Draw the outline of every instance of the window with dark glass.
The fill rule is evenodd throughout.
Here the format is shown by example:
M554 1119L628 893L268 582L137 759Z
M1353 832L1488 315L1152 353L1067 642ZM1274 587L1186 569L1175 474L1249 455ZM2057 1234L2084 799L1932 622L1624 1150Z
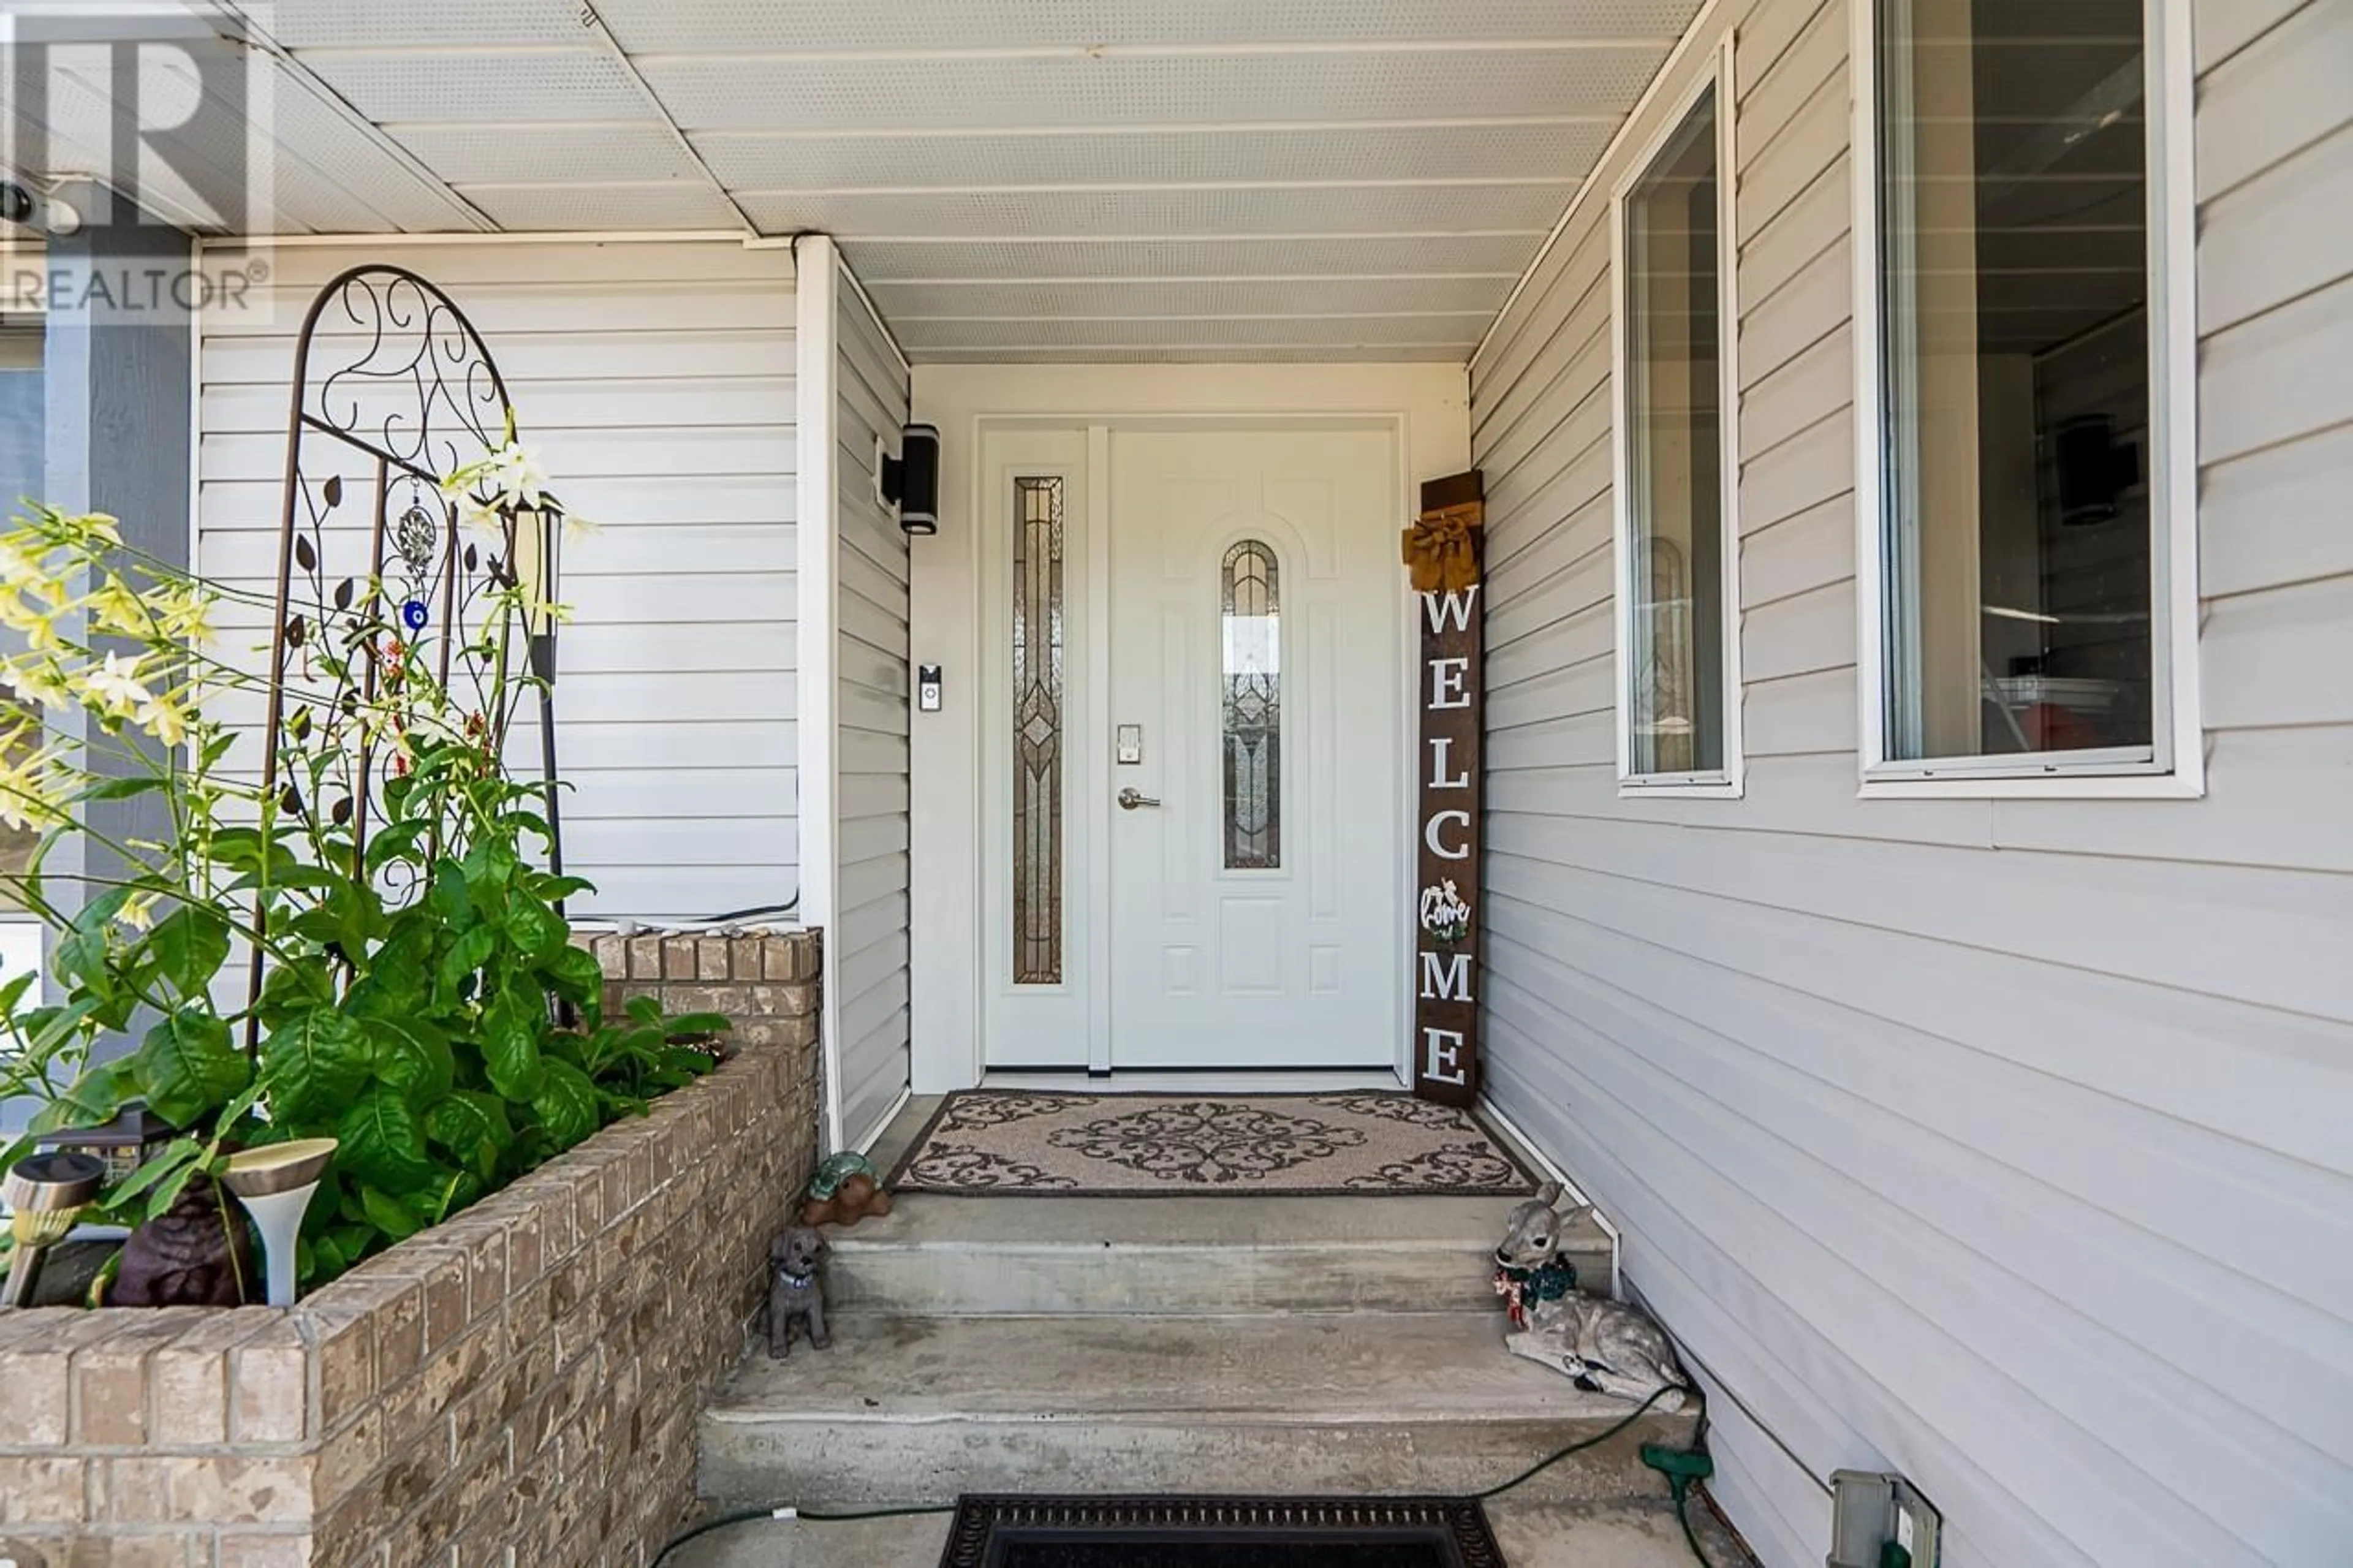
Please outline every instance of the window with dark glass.
M2144 0L1881 0L1877 14L1883 471L1881 603L1885 754L1892 762L2073 752L2079 762L2143 763L2153 757L2156 658L2151 440L2151 259Z
M1015 478L1012 519L1011 657L1013 785L1012 921L1013 981L1020 984L1055 984L1063 979L1062 918L1065 697L1064 665L1064 480L1057 476Z
M1274 869L1281 866L1281 659L1279 564L1272 548L1251 539L1233 545L1225 555L1221 581L1221 673L1224 866L1233 869Z
M1627 710L1631 775L1716 774L1725 770L1725 535L1722 476L1722 294L1715 93L1711 89L1682 121L1624 199L1626 494L1629 614Z

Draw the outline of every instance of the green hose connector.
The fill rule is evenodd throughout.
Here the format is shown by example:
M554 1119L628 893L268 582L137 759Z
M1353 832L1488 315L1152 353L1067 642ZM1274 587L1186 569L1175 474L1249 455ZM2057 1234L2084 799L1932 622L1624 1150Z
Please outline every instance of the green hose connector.
M1692 1553L1704 1568L1711 1568L1705 1556L1688 1519L1688 1489L1693 1483L1712 1478L1714 1471L1713 1460L1704 1451L1672 1448L1660 1444L1644 1444L1639 1451L1642 1464L1662 1474L1669 1483L1677 1518Z

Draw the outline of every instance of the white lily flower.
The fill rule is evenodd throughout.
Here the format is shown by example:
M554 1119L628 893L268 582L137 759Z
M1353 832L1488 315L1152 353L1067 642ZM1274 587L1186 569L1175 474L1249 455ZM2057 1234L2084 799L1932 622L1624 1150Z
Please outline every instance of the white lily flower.
M117 653L108 652L101 664L87 670L82 677L82 684L100 710L118 717L130 717L153 700L153 695L138 679L138 659L126 659Z
M0 757L0 824L16 830L37 829L62 816L51 776L51 756L38 752L14 759Z
M460 527L489 534L499 534L502 530L502 523L494 505L468 493L456 498L458 519Z
M543 503L550 480L546 468L533 451L520 444L511 442L492 457L491 471L495 489L501 500L519 507L537 509Z
M216 640L217 633L211 616L216 603L213 595L191 586L174 596L164 614L164 624L171 635L193 646L208 646Z
M90 594L86 603L91 623L99 629L134 638L142 637L151 630L151 619L147 605L118 579L111 579Z
M36 659L28 656L0 666L0 683L4 683L20 699L54 710L62 710L67 704L69 694L66 684L54 662L46 658Z
M48 574L39 560L26 553L11 542L0 541L0 582L9 589L18 591L48 584Z
M29 648L37 652L52 650L64 646L57 624L60 611L56 607L42 609L36 606L34 596L16 592L0 592L0 624L24 633Z
M186 714L164 696L155 696L141 705L134 715L134 721L158 741L168 746L178 746L186 738Z

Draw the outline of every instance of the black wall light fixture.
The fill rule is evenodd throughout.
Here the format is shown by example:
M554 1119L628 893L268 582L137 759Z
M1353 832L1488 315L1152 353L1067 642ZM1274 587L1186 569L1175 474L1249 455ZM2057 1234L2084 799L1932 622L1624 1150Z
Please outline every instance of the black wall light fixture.
M934 535L938 531L939 433L934 426L911 424L901 431L901 455L892 458L885 449L883 437L876 437L875 488L882 505L893 510L904 533L912 535Z

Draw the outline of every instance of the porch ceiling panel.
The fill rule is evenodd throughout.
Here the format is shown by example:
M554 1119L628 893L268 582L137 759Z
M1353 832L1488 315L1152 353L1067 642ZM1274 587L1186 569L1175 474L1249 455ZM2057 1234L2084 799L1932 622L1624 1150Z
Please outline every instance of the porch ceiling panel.
M583 183L523 185L460 185L459 193L506 230L546 232L594 232L639 229L721 230L735 225L734 210L722 195L702 183L670 181L638 184Z
M1050 284L1069 280L1147 283L1162 279L1218 279L1244 284L1259 279L1388 277L1409 280L1429 276L1499 274L1506 285L1516 278L1533 247L1526 234L1517 230L1461 234L1238 237L1162 237L1151 239L1056 237L845 239L842 246L862 280L871 285L887 281L933 283L947 289L968 283Z
M1182 347L1065 347L992 345L985 348L929 348L918 358L921 363L1055 363L1076 364L1194 363L1226 364L1256 362L1286 362L1324 363L1460 363L1464 353L1457 345L1274 344L1218 341L1194 343Z
M280 63L276 177L282 229L824 230L837 236L913 358L946 361L1462 359L1699 6L1697 0L908 0L860 7L827 0L278 0L252 10ZM233 16L239 0L186 0Z
M710 132L696 136L696 145L718 178L745 189L852 190L943 190L1202 183L1324 183L1348 170L1367 171L1385 180L1420 182L1528 179L1558 182L1592 165L1616 126L1609 117L1482 122L1360 125L1269 124L1244 135L1211 129L1035 131L1024 133Z
M1222 44L1339 44L1677 37L1697 7L1686 0L898 0L860 6L827 0L598 0L598 11L632 52L676 49L719 54L754 51L937 53L944 49L1000 49L1062 46L1211 46ZM427 0L427 9L456 8L466 0Z
M539 47L577 33L581 0L300 0L252 7L279 43L295 49L370 47Z
M482 126L479 125L396 124L386 128L412 153L454 184L580 184L630 186L648 182L693 183L698 178L691 160L671 134L656 123L568 123Z
M1002 320L924 320L923 337L935 349L986 349L1007 342L1008 331L1022 334L1013 342L1023 349L1081 347L1185 347L1213 332L1218 342L1240 348L1378 347L1387 346L1451 347L1466 329L1475 331L1484 327L1486 313L1475 311L1461 319L1435 315L1390 317L1285 315L1219 318L1161 318L1129 316L1105 319L1068 316L1011 322Z
M807 229L890 237L918 235L987 237L1035 227L1060 235L1136 237L1192 233L1285 235L1460 230L1480 225L1540 232L1558 212L1575 187L1567 184L1394 184L1369 182L1360 184L847 193L738 192L738 199L763 227L776 233Z
M913 283L869 279L868 287L882 311L901 328L913 330L916 322L941 320L1101 318L1142 312L1150 316L1236 318L1252 315L1313 315L1491 314L1494 289L1514 280L1508 274L1472 274L1461 276L1072 279L1024 282Z
M633 121L650 122L646 104L619 61L589 50L575 47L556 49L435 49L431 50L320 49L295 54L360 114L378 125L422 122L435 124Z
M641 56L638 66L676 120L691 132L716 130L995 129L1039 126L1225 125L1244 135L1257 124L1416 121L1460 116L1527 116L1623 112L1663 62L1672 40L1632 44L1523 44L1508 47L1106 53L1065 50L1049 54L915 57Z

